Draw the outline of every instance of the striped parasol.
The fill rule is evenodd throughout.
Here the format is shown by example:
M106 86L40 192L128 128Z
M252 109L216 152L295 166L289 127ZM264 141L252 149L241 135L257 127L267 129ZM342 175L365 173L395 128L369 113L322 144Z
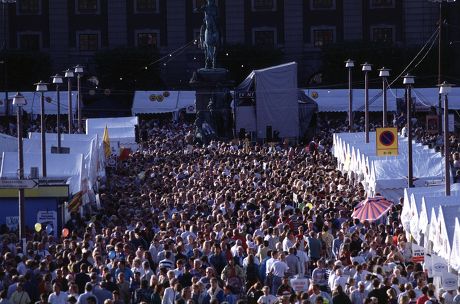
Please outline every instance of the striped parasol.
M372 198L368 198L357 205L354 209L352 216L354 218L358 218L362 222L366 221L372 222L376 221L380 219L387 214L393 205L394 203L381 196L377 196Z

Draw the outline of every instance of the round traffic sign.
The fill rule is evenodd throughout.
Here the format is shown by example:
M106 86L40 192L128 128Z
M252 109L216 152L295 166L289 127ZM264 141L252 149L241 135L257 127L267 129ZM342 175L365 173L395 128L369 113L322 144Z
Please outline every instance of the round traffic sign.
M380 134L379 139L380 143L385 146L391 146L395 141L395 136L393 132L389 131L384 131Z

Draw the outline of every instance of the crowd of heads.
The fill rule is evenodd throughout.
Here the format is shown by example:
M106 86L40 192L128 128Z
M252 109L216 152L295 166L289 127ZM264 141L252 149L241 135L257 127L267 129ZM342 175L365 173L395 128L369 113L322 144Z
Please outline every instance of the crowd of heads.
M401 205L396 204L385 219L379 222L362 222L351 218L352 209L367 197L363 186L346 173L338 170L336 161L330 152L333 132L345 128L341 123L321 120L317 138L308 144L292 145L286 142L260 144L237 140L225 142L213 141L206 145L194 144L193 125L146 120L141 122L140 129L144 135L139 150L132 153L128 159L108 168L99 190L101 206L86 216L74 215L64 226L70 230L69 236L55 238L42 231L31 235L23 251L14 234L4 234L1 246L0 297L13 303L86 303L227 304L320 303L412 303L420 297L454 298L457 293L441 291L430 284L421 264L412 262L410 245L400 222ZM302 280L300 285L293 284L293 280Z

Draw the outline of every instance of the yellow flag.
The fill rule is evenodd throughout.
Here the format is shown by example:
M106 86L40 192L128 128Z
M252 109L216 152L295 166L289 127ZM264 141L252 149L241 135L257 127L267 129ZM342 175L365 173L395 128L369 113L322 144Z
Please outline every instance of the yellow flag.
M110 142L107 125L106 126L104 130L103 138L103 142L104 152L106 158L109 158L111 155L111 151Z

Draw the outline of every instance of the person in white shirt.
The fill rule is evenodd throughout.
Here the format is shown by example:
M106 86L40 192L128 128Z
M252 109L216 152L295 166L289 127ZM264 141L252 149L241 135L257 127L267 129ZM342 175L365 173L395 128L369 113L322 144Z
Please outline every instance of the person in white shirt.
M68 295L66 292L61 291L61 287L59 283L54 283L53 286L53 290L54 292L50 294L48 298L48 302L51 304L66 304Z
M278 298L270 293L270 289L268 286L264 286L262 290L264 294L262 296L261 295L257 301L258 304L274 304L278 302Z
M286 274L289 269L289 267L284 261L284 253L280 253L279 258L274 261L271 267L271 271L273 274L273 278L272 287L271 289L273 294L275 294L279 287L282 283L282 279Z

